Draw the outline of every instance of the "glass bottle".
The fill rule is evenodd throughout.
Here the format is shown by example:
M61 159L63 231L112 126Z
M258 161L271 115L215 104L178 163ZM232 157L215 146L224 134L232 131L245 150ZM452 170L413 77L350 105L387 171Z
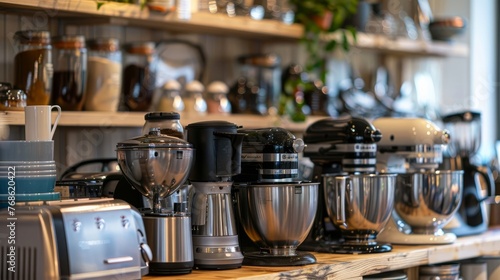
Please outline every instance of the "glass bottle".
M17 31L13 37L17 47L17 52L14 58L14 88L23 90L27 96L27 105L49 105L51 96L53 73L52 55L51 50L52 49L51 42L50 32L46 31L26 30L22 31Z
M85 98L85 90L87 74L87 50L85 44L85 40L84 36L78 35L72 36L62 36L52 38L54 59L54 73L52 87L52 103L60 106L62 110L68 110L79 111L83 109Z
M88 71L86 87L86 100L84 106L85 110L115 112L117 111L120 99L122 75L122 54L119 47L119 40L112 38L98 38L87 42L88 50L88 58L87 67Z
M155 53L155 42L139 42L137 43L130 43L124 47L124 66L122 87L123 91L124 104L129 111L148 111L150 108L155 89L156 71L156 65L157 59Z
M180 114L176 112L153 112L145 114L145 123L142 130L142 135L148 134L152 128L159 128L161 134L163 134L184 139L184 129L180 122Z

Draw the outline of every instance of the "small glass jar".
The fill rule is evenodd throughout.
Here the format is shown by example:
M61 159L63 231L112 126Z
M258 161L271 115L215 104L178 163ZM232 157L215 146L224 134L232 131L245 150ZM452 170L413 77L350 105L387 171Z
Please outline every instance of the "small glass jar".
M163 86L159 104L157 108L158 111L173 111L182 112L185 108L183 100L180 94L181 86L179 82L175 80L170 80Z
M437 279L444 280L460 280L460 263L445 263L443 264L427 265L419 267L419 280L433 280Z
M206 115L207 111L207 104L203 96L204 88L203 84L197 80L193 80L186 85L185 91L185 95L183 99L185 106L184 112L189 115L195 116Z
M207 97L208 113L215 114L227 114L231 113L231 105L227 97L228 92L229 90L226 84L222 82L218 81L214 81L208 85L207 90Z
M122 88L124 101L124 104L129 111L148 111L150 108L155 89L156 71L157 59L155 53L155 42L140 42L128 44L124 48L124 64Z
M14 88L23 90L27 96L27 105L50 105L53 75L52 50L50 32L46 31L26 30L16 32L14 38L17 48L17 52L14 58Z
M152 128L159 128L161 134L163 134L179 138L184 140L184 129L180 122L180 114L176 112L152 112L145 115L145 123L142 130L142 135L148 134Z
M62 36L52 38L53 49L54 71L52 90L52 104L60 106L62 110L66 110L79 111L83 109L85 98L85 90L87 74L87 50L85 46L85 37L80 35L72 35L70 36Z
M23 111L26 106L27 101L27 97L25 93L21 90L17 89L10 89L6 90L0 90L0 110L4 110L9 111L9 110L18 111Z
M122 76L122 53L119 46L119 40L112 38L99 38L87 42L88 52L87 71L88 69L86 88L86 100L84 106L85 110L97 111L117 112L120 99Z

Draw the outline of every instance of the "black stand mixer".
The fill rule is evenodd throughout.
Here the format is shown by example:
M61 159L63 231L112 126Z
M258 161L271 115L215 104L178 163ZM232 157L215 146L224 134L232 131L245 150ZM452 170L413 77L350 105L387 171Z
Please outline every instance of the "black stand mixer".
M307 252L297 252L297 247L306 237L312 226L317 207L317 195L318 183L304 182L298 181L298 153L302 152L304 145L303 141L284 129L277 128L241 129L237 132L245 134L242 145L241 174L234 177L235 184L233 188L233 194L237 216L238 234L244 257L243 265L272 266L286 266L311 264L316 262L315 256Z
M308 127L304 136L304 141L307 146L304 151L304 157L309 157L314 164L313 181L321 182L318 198L318 207L313 227L309 235L299 249L319 252L348 253L365 253L386 252L392 250L392 246L388 244L381 244L374 241L376 235L380 226L388 220L392 206L395 179L391 176L380 176L375 174L376 168L377 142L381 140L382 135L373 125L363 118L351 117L346 117L335 119L329 118L317 121ZM346 226L346 220L342 221L336 217L346 216L345 209L340 214L330 209L335 208L340 209L335 204L343 205L348 204L353 205L358 210L367 209L376 205L385 208L377 210L383 212L383 217L370 217L378 221L368 221L366 214L359 213L358 222ZM367 197L363 199L371 205L355 205L363 200L361 192L376 192L379 187L387 191L385 198L379 197L381 201L375 201ZM356 201L346 201L346 191L356 198ZM339 190L341 184L349 191ZM390 184L385 187L378 184Z
M243 259L238 240L232 205L231 191L233 183L232 176L239 174L241 170L241 145L244 134L237 133L237 125L224 121L206 121L189 124L186 128L188 141L196 150L194 162L189 178L193 187L190 196L191 207L194 260L195 267L201 269L231 269L241 267Z
M492 172L487 166L479 166L473 163L473 159L480 147L481 139L481 115L477 112L467 111L448 115L443 117L443 123L452 136L444 157L442 165L446 168L453 170L463 170L463 193L462 202L459 209L452 220L445 226L444 231L453 233L458 236L464 236L477 234L487 231L489 222L488 217L487 206L485 201L487 198L495 195L495 185Z

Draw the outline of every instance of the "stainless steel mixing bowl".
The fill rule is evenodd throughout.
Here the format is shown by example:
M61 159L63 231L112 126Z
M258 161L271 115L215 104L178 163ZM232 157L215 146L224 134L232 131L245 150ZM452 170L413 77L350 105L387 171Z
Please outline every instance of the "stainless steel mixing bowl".
M462 197L463 179L463 170L439 170L437 171L431 171L402 174L398 174L395 201L395 211L400 218L411 227L414 233L425 234L435 234L445 226L453 217L460 205Z
M393 208L396 180L396 174L367 174L357 175L325 174L323 176L325 199L328 214L333 223L342 231L342 236L349 240L364 241L373 240L376 236L384 227L389 220Z
M117 144L117 159L121 170L129 182L142 194L151 200L154 212L161 212L161 199L174 193L186 180L189 174L193 160L194 150L191 144L179 138L159 134L156 130L147 135L128 140Z
M312 226L317 209L318 187L319 183L282 183L280 184L254 185L240 186L237 193L237 206L239 214L239 218L248 237L261 248L268 250L271 255L290 256L296 255L296 249L306 238Z

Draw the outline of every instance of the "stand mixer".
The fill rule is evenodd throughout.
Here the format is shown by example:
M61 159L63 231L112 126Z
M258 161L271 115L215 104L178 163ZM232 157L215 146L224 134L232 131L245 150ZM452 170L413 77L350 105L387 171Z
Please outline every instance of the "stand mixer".
M301 250L338 253L369 253L386 252L392 250L392 245L375 242L375 237L383 228L389 219L393 204L395 180L395 175L386 174L382 175L374 174L376 169L377 142L382 138L382 134L373 125L363 118L351 117L345 117L336 119L330 118L317 121L308 127L304 136L304 141L307 145L304 151L304 157L309 157L314 164L313 181L321 182L318 201L318 207L313 227L308 237L300 247Z
M311 264L316 262L316 258L310 253L296 251L297 247L307 236L312 226L317 207L316 203L319 183L304 182L298 181L298 158L304 147L304 142L286 130L278 127L256 129L239 129L238 132L245 134L242 145L241 174L234 176L233 196L236 202L235 207L237 213L238 235L244 256L243 265L274 266L286 266Z
M385 135L378 144L377 163L377 171L383 172L397 173L397 180L394 210L392 214L392 218L382 233L378 235L377 240L397 244L444 244L453 243L456 239L456 235L442 232L443 226L447 224L457 210L461 202L463 179L463 170L441 170L437 169L442 160L442 147L449 142L450 136L446 130L442 130L432 122L421 118L393 118L385 117L374 120L373 124Z
M231 177L241 172L241 145L244 134L237 133L237 125L224 121L205 121L190 124L186 127L187 139L196 150L195 161L189 175L189 179L193 187L190 195L192 220L192 228L195 267L201 269L231 269L241 267L243 258L238 240L232 205L231 190L233 183Z
M473 159L480 147L481 141L481 115L477 112L466 111L448 115L443 117L443 121L445 128L449 130L454 136L448 145L442 165L445 168L464 171L464 181L462 202L459 209L452 220L444 227L444 231L453 233L458 236L462 236L478 234L487 231L489 222L487 207L485 200L495 194L495 185L492 172L490 168L486 166L479 166L473 163Z
M159 128L151 128L148 134L118 143L116 147L118 164L126 179L136 190L149 199L153 209L142 209L141 213L143 218L146 235L153 253L153 258L150 264L149 273L155 275L181 274L190 273L194 264L191 228L191 220L186 203L175 203L173 209L169 210L162 208L162 201L180 188L186 180L191 169L194 152L192 145L179 138L161 134Z

